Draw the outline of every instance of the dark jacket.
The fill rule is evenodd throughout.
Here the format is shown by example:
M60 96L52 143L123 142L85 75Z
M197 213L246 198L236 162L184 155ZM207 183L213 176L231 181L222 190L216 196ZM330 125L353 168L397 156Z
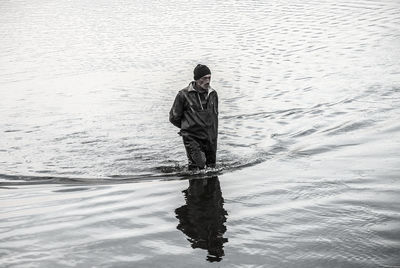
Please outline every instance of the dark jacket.
M183 136L191 136L200 139L209 141L213 143L216 142L218 134L218 97L217 92L210 87L207 98L207 106L204 110L201 103L199 94L193 87L194 82L191 82L187 87L179 91L176 97L173 105L170 111L169 119L172 124L181 129L180 134Z

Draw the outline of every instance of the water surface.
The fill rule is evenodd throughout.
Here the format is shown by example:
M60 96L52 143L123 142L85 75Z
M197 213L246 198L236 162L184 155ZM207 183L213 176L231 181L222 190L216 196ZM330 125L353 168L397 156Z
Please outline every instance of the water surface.
M400 4L396 1L218 1L98 1L42 1L8 0L0 3L0 210L0 263L6 267L124 267L128 266L147 267L207 266L240 267L398 267L400 263L399 211L400 87ZM185 152L176 128L168 122L168 113L177 92L191 81L193 67L198 63L208 64L212 71L212 84L220 97L220 125L217 169L204 174L191 175L186 172Z

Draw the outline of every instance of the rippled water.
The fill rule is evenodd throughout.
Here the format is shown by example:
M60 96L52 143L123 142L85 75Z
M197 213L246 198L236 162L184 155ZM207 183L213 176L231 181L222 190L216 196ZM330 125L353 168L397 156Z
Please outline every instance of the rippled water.
M269 267L400 267L400 164L400 3L396 1L189 1L42 1L8 0L0 2L0 220L0 264L6 267L174 267L178 266ZM185 170L185 152L176 128L168 122L168 113L176 93L191 81L193 67L201 61L212 69L213 87L218 90L220 101L220 125L217 169L205 174L190 175Z

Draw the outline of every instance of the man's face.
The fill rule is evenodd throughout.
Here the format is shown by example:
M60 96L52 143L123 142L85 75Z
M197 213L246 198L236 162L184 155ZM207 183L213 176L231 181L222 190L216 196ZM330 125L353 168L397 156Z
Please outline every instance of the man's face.
M196 82L198 86L206 90L209 88L211 79L211 75L209 74L207 75L206 75L197 80Z

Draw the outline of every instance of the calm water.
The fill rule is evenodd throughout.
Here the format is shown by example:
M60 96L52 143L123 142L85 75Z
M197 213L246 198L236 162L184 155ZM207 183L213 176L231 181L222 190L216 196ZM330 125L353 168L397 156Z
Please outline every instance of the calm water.
M320 267L400 267L400 2L395 0L313 1L126 1L48 1L4 0L0 5L0 267ZM220 97L220 127L217 169L203 174L189 174L185 169L185 152L176 128L168 122L168 113L177 92L191 81L193 67L198 63L207 64L212 69L213 85Z

